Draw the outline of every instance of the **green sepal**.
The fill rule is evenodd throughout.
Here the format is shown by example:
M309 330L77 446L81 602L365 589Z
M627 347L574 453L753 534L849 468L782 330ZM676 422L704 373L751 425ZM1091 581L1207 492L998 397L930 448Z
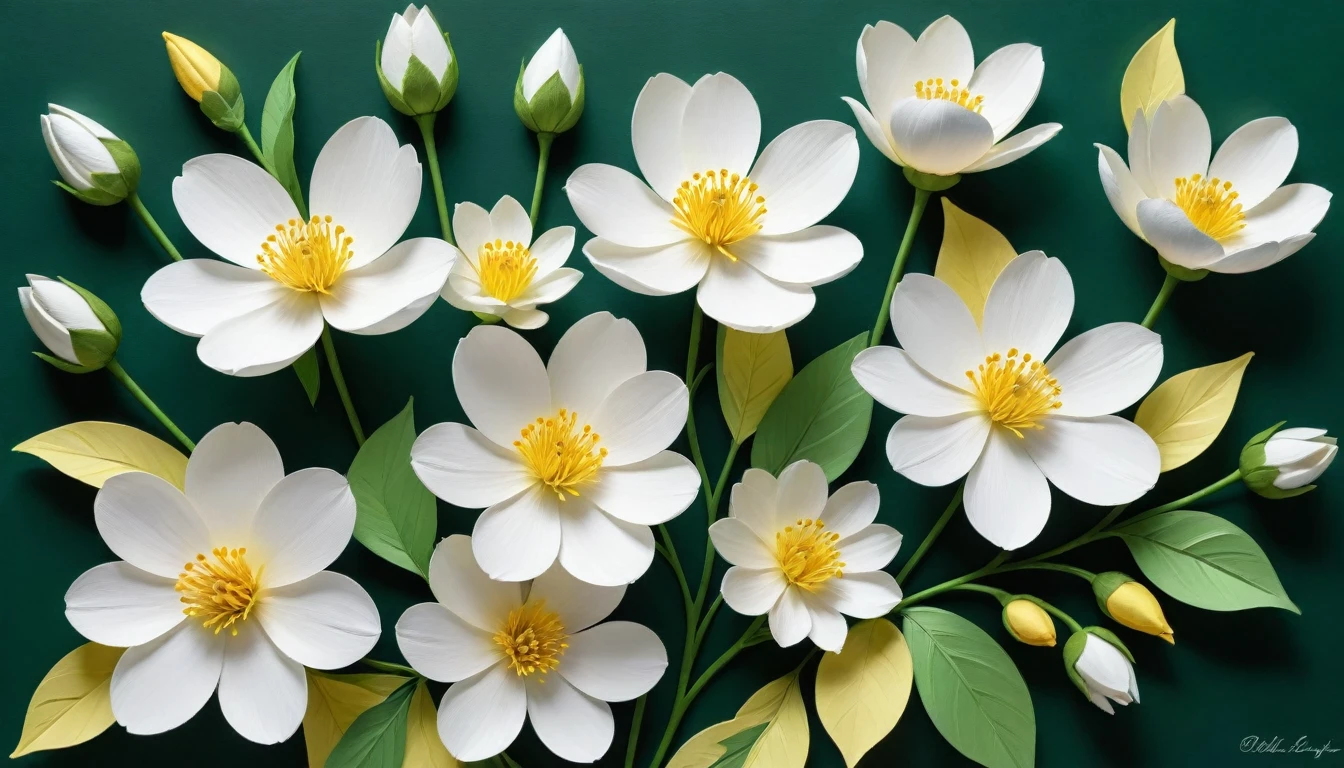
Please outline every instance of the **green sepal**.
M454 96L459 83L459 75L458 60L450 40L448 33L443 33L443 37L449 52L450 62L440 82L440 97L434 109L435 113L444 109Z
M415 113L409 108L403 100L399 91L392 86L381 69L381 40L375 42L375 70L381 87L385 96L393 108L403 114L414 117Z
M92 372L100 369L104 366L86 366L69 363L69 362L45 353L35 351L33 354L44 361L65 372L77 374L82 374Z
M903 174L909 183L918 189L930 192L942 192L956 185L961 179L961 174L946 176L924 173L917 170L910 166L904 166Z
M99 206L109 206L122 202L125 198L112 195L96 187L86 190L78 190L60 180L52 180L52 183L71 195L86 203Z
M102 139L101 143L109 151L120 171L120 176L129 194L137 189L141 176L141 165L135 152L128 143L120 139Z
M435 112L440 94L440 82L420 59L412 54L402 81L401 96L404 102L411 110L413 115L421 115Z
M1243 449L1243 451L1255 445L1262 445L1287 422L1281 421L1270 427L1254 435L1247 443ZM1245 468L1244 461L1241 467Z
M85 301L108 333L114 336L119 345L122 336L122 327L116 314L108 305L90 291L62 277L57 276L59 280L80 295Z
M1132 577L1117 571L1108 571L1096 575L1091 582L1092 589L1098 605L1103 614L1114 620L1107 608L1107 600L1121 585L1135 581Z
M1159 255L1159 262L1168 275L1184 282L1194 282L1204 279L1210 272L1205 269L1191 269L1173 264Z
M399 676L413 678L419 678L424 677L410 667L392 662L386 662L370 658L363 658L361 663L380 671Z
M1094 626L1084 628L1084 632L1089 632L1108 642L1116 647L1128 660L1132 664L1137 664L1135 658L1118 636L1109 630L1102 627Z
M496 324L502 320L502 316L481 312L473 311L473 313L483 324Z
M1086 644L1086 630L1073 633L1065 644L1062 655L1067 676L1083 694L1085 698L1091 700L1091 694L1085 682L1075 668L1076 663L1080 657Z
M380 85L389 103L400 113L413 117L435 113L445 108L455 94L459 79L459 66L448 35L444 33L443 38L449 50L450 60L442 79L435 79L432 72L415 56L411 57L400 88L393 86L381 68L381 40L375 42L375 69Z
M75 355L84 366L102 367L109 360L115 356L119 343L118 339L106 331L87 329L71 329L69 333Z
M312 347L298 358L291 366L305 391L311 405L315 406L320 390L320 374L316 347Z
M514 95L514 109L519 118L527 128L533 132L539 132L538 128L532 117L530 108L523 92L523 75L525 71L525 59L520 65L519 75L516 81Z
M231 133L238 132L243 125L245 116L244 101L239 84L230 70L221 64L221 76L217 90L203 92L200 104L201 110L216 127Z
M119 200L124 200L130 192L121 173L92 173L89 178L95 188Z
M521 70L515 86L514 101L515 111L524 125L534 132L558 134L569 130L577 123L583 111L585 100L585 90L583 74L581 65L578 87L573 97L557 71L538 89L530 101L524 99L522 90L524 66Z

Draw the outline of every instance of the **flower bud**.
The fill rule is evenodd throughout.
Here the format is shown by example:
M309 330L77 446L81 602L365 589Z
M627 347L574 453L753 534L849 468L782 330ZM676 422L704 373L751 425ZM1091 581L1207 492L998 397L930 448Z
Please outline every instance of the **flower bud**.
M584 81L582 69L570 42L561 29L557 29L526 64L521 70L515 87L514 104L516 113L527 128L538 133L561 133L573 127L581 116L584 105Z
M1042 647L1054 647L1057 641L1055 625L1049 614L1038 604L1028 597L1016 596L1005 604L1002 613L1002 620L1009 633L1017 640L1028 645Z
M1327 436L1324 429L1306 428L1290 428L1279 431L1282 421L1251 439L1241 452L1240 465L1242 479L1252 491L1265 498L1278 499L1299 495L1314 489L1313 483L1332 463L1337 453L1336 438Z
M141 172L138 158L130 146L100 124L79 113L54 104L48 104L48 114L39 116L43 137L51 157L63 181L53 182L80 200L96 205L111 205L122 201L136 190Z
M1088 627L1073 634L1065 645L1063 656L1067 675L1092 703L1109 714L1115 714L1111 702L1123 705L1139 702L1139 692L1133 667L1134 659L1122 642L1112 633L1100 627Z
M375 67L381 87L392 106L399 112L414 117L438 112L446 106L454 95L459 79L458 65L448 35L441 30L437 21L427 6L418 8L412 3L402 14L394 14L385 39L376 45Z
M1166 620L1160 604L1152 593L1144 586L1123 573L1113 571L1098 574L1091 583L1100 609L1109 617L1121 624L1132 629L1162 638L1174 645L1174 632Z
M175 75L183 90L194 100L199 102L201 110L217 127L229 132L236 132L242 127L244 118L244 102L239 84L232 72L214 56L193 42L165 31L161 34L166 42L169 59Z
M36 335L54 356L34 353L54 366L70 372L81 373L99 369L114 357L121 338L121 326L115 314L106 304L85 289L62 279L54 280L38 275L28 274L27 278L29 285L18 289L20 302L25 316Z

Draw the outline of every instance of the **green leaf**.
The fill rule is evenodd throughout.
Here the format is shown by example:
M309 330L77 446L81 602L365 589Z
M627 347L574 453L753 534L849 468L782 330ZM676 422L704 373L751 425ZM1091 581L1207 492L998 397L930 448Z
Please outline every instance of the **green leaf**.
M737 331L721 325L718 332L716 370L719 399L724 417L734 441L740 444L755 432L766 412L794 374L786 333L782 331L769 334L754 334Z
M708 768L743 768L749 753L761 735L769 726L769 722L763 722L721 740L718 743L725 748L724 754L717 760Z
M1230 611L1261 607L1275 607L1298 613L1299 609L1289 598L1266 555L1248 534L1224 518L1198 511L1173 511L1117 527L1110 535L1119 536L1127 545L1143 573L1172 598L1206 610Z
M867 334L860 334L815 359L801 370L782 390L762 419L755 438L751 456L751 465L777 475L787 466L798 460L810 460L821 466L828 480L833 481L851 465L866 441L874 401L860 386L851 373L851 365L855 356L867 346Z
M311 405L315 405L320 389L320 376L316 346L306 352L291 365L306 393Z
M973 623L953 613L936 608L918 607L904 611L904 633L913 657L915 683L928 714L943 737L968 758L984 766L1020 768L1034 764L1036 724L1029 690L1009 656L991 637Z
M416 437L412 398L402 412L375 431L360 449L347 474L357 503L357 516L354 537L374 553L394 564L427 577L437 520L435 499L414 474L410 462L410 451Z
M261 146L263 154L274 168L277 179L284 187L301 211L305 210L302 191L294 161L294 147L295 139L293 121L296 103L296 94L293 79L300 52L294 55L276 77L272 84L264 105L261 126ZM312 401L316 399L316 388L304 384Z
M326 768L401 768L404 759L409 708L416 685L414 681L410 680L388 695L386 699L358 716L332 751L326 762Z

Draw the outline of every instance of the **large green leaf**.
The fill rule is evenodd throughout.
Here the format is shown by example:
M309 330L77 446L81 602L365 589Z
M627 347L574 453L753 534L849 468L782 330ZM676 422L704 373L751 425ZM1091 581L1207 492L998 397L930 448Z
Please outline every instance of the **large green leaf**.
M327 758L324 768L401 768L404 759L409 708L416 685L415 680L408 680L380 703L366 710L355 719Z
M300 53L295 54L275 78L265 101L261 125L261 151L274 168L276 177L284 187L301 211L306 210L303 201L302 191L293 157L295 140L293 122L296 103L296 94L293 79Z
M357 520L353 536L369 550L392 563L427 577L437 520L436 500L414 474L410 462L410 451L416 437L412 398L402 412L375 431L360 449L349 470L348 478L357 503Z
M1112 532L1126 543L1143 573L1161 589L1175 599L1206 610L1230 611L1261 607L1275 607L1299 613L1298 607L1290 600L1266 555L1250 536L1226 519L1199 511L1173 511L1118 527Z
M716 365L718 394L725 421L735 442L742 443L755 432L767 410L792 377L793 369L788 341L784 331L767 334L754 334L739 331L720 325L717 340Z
M805 459L820 464L829 482L834 481L851 465L866 440L874 401L860 386L851 373L852 359L867 346L867 334L860 334L816 358L799 372L782 390L762 419L753 443L751 465L776 475L793 462Z
M972 761L991 767L1023 768L1034 764L1036 724L1029 690L1009 656L991 637L973 623L953 613L932 607L917 607L904 611L903 629L913 657L915 683L930 718L947 741Z

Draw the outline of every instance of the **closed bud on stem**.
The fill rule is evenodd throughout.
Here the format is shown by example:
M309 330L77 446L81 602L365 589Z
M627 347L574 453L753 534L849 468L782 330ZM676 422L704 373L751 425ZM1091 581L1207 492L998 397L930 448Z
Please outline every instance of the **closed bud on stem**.
M1067 675L1090 702L1109 714L1114 714L1112 702L1124 705L1139 702L1137 679L1133 669L1134 658L1117 636L1102 627L1087 627L1073 634L1065 645L1063 656Z
M28 274L28 286L18 288L20 303L25 316L34 332L52 354L36 353L42 359L67 372L84 373L102 368L115 356L122 334L121 324L113 311L100 299L81 287L62 279L54 280L38 275Z
M62 179L55 184L80 200L96 205L110 205L123 201L137 189L142 169L136 154L128 144L97 122L75 111L50 103L47 114L39 116L43 137L50 155Z
M1240 458L1240 470L1243 481L1250 490L1265 498L1280 499L1300 495L1315 489L1314 483L1335 459L1338 450L1336 438L1326 435L1325 429L1307 428L1278 429L1285 423L1281 422L1255 436L1243 449Z
M1002 619L1005 627L1016 640L1028 645L1040 647L1053 647L1057 644L1056 628L1051 616L1035 601L1025 596L1015 596L1003 606Z
M1121 624L1132 629L1162 638L1174 645L1174 632L1168 623L1157 599L1145 586L1123 573L1113 571L1099 574L1092 580L1092 587L1099 606L1106 615Z
M584 80L582 70L570 41L561 29L557 29L521 69L515 88L514 103L516 113L527 128L538 133L560 133L571 129L581 116L584 105Z
M427 6L418 8L411 3L403 13L394 15L384 40L375 45L375 69L385 96L397 111L413 117L436 113L444 109L454 95L459 79L458 65L448 35L442 31L436 19Z
M244 102L239 84L232 72L213 55L192 41L165 31L162 35L166 43L168 56L176 78L187 95L200 104L201 111L218 127L231 133L236 132L243 126L244 114Z

